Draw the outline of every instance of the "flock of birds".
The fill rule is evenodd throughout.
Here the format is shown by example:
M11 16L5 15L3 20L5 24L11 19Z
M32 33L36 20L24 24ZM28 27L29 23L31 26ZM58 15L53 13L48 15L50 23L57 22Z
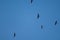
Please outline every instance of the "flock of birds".
M37 15L37 19L41 18L40 17L39 12ZM14 39L16 37L16 33L14 31L13 37L14 35ZM56 27L57 21L57 19L54 24ZM43 29L43 25L41 25L41 29ZM33 1L34 0L31 0L31 5Z

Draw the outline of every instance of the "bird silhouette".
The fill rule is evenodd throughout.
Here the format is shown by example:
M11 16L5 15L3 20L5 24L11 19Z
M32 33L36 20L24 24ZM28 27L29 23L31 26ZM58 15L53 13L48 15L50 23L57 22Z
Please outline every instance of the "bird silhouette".
M54 25L56 25L57 24L57 20L56 20Z
M40 15L39 17L39 12L37 15L37 19L39 19Z
M31 4L33 1L34 0L31 0Z

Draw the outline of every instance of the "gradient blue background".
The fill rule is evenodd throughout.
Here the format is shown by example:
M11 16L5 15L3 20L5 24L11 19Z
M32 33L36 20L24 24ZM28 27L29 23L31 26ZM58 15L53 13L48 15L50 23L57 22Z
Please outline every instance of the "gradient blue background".
M30 0L0 0L0 40L60 40L60 0L33 0L33 2L31 5ZM38 20L37 17L38 12L40 14L40 18ZM14 39L13 35L14 31L16 33L16 37ZM57 19L58 23L57 24L55 27L54 23ZM41 29L41 25L43 25L43 29Z

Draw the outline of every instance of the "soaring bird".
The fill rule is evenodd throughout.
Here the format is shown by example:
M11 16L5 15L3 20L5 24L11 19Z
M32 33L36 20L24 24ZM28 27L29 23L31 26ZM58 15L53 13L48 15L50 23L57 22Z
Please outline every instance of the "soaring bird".
M57 20L56 20L54 25L56 25L57 24Z
M34 0L31 0L31 4L33 1Z
M40 16L38 15L40 14L37 14L37 18L38 20Z
M14 31L14 36L15 38L16 34Z

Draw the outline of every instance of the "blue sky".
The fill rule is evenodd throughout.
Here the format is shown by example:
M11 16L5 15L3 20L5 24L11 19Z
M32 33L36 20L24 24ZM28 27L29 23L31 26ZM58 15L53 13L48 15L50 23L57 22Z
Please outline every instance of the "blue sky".
M33 2L31 5L30 0L0 0L0 40L60 40L60 0L33 0ZM14 35L14 31L16 33L16 37L14 39L13 33ZM40 17L41 18L37 19L37 15L39 13ZM54 24L57 19L57 25L55 26ZM41 25L43 25L43 29L41 29Z

